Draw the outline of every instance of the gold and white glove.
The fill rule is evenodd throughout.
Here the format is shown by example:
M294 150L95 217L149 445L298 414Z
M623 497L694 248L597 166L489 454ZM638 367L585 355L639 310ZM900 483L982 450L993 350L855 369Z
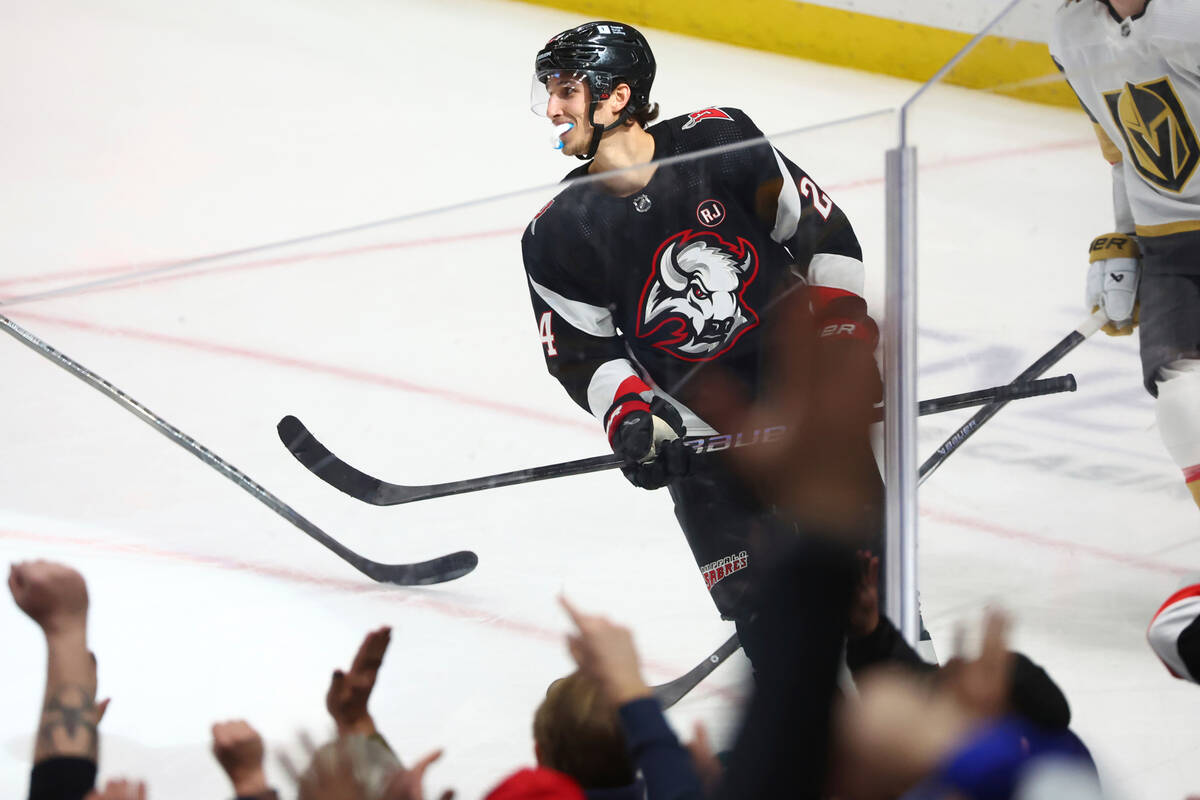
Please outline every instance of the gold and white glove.
M1137 298L1140 275L1140 251L1136 238L1131 234L1109 233L1098 237L1092 243L1089 256L1090 265L1086 284L1086 305L1094 311L1102 308L1110 321L1102 329L1109 335L1130 335L1138 323L1139 308Z

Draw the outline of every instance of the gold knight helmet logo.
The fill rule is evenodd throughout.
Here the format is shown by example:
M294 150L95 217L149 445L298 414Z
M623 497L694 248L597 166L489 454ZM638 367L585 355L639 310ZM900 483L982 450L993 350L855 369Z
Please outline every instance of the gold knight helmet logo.
M1106 104L1126 143L1134 168L1152 185L1177 193L1182 191L1200 162L1200 148L1195 131L1168 77L1139 84L1126 83L1121 90L1104 94Z

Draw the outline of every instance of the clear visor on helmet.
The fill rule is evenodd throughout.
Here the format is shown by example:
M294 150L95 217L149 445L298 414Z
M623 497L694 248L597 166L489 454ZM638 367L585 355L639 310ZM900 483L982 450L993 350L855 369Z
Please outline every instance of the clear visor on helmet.
M567 108L577 108L581 100L586 104L587 92L586 94L587 81L586 74L566 71L537 72L532 79L530 101L532 112L539 116L547 116L552 97L556 102L556 107L561 104Z

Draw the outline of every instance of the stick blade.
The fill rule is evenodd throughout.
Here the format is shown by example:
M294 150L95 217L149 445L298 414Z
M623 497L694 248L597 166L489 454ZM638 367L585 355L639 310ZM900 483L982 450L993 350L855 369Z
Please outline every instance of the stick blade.
M314 437L302 422L294 415L286 415L277 425L277 432L281 441L287 449L304 467L330 485L345 493L362 501L375 504L382 482L356 469L340 459Z
M713 653L686 674L667 683L652 687L652 693L664 710L671 707L730 657L740 646L739 636L735 633Z
M384 564L376 562L370 562L357 566L364 574L378 582L402 586L419 586L436 584L455 580L472 572L478 564L478 556L472 551L459 551L426 561L409 564Z

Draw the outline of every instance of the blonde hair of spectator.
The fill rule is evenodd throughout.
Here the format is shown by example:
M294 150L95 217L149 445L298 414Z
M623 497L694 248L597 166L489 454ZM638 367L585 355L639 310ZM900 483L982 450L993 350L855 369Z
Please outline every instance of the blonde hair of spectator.
M584 789L616 788L634 783L634 768L627 754L625 738L616 709L605 697L599 684L587 676L577 671L552 683L534 716L533 731L538 764L572 776Z

